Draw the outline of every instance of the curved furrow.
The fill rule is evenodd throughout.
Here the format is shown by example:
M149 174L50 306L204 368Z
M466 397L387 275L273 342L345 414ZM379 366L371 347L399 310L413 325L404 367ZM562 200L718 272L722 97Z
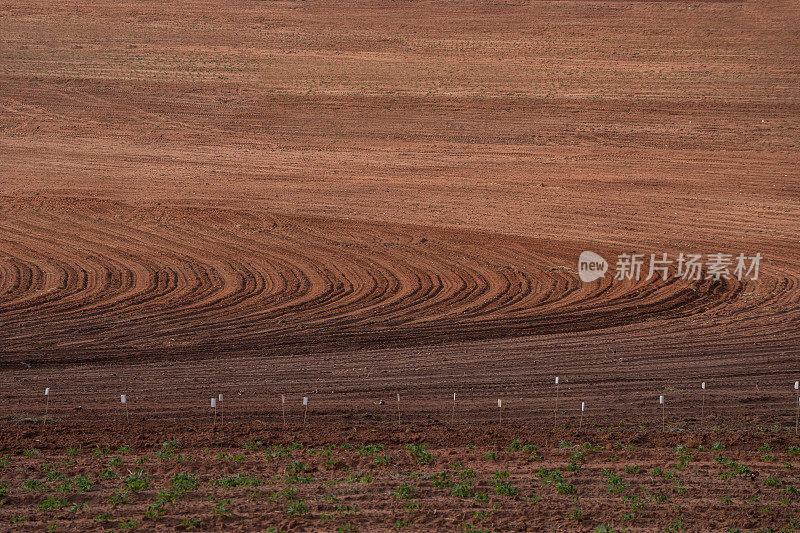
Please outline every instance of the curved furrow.
M530 280L524 271L535 271L535 278L547 280L551 277L542 267L534 264L528 264L517 257L510 258L505 256L501 247L493 258L486 258L476 255L476 260L483 270L482 276L487 280L487 289L480 299L471 304L469 308L461 311L461 318L469 320L487 316L501 316L516 302L525 302L527 297L532 296Z
M387 311L390 315L406 316L407 320L414 323L420 323L435 320L445 312L457 313L460 309L457 304L464 302L469 302L471 298L476 298L486 290L487 282L479 273L450 262L443 258L431 255L426 249L425 253L418 253L417 264L412 266L418 270L436 274L432 278L440 285L433 295L419 299L411 306Z
M406 295L411 297L420 290L413 283L409 286L402 281L402 276L398 276L391 264L384 266L384 260L378 261L379 255L369 256L349 252L345 253L341 251L342 245L329 237L320 238L318 234L306 233L311 243L327 245L326 251L330 250L324 268L342 269L343 265L339 265L345 257L349 260L347 264L352 266L349 271L339 270L342 279L351 280L363 287L369 287L364 291L355 291L353 301L342 302L336 307L331 306L322 308L321 319L334 322L339 326L374 320L375 316L389 318L379 312L387 300L396 299ZM367 280L367 284L360 282L356 280ZM351 250L346 245L344 250Z
M208 243L215 249L215 253L224 256L228 255L250 257L257 259L261 262L273 262L277 265L281 265L281 270L287 270L293 273L294 280L303 279L302 284L295 283L299 290L279 293L280 300L280 313L305 312L306 314L315 307L323 307L357 292L349 281L349 277L335 274L332 269L339 267L336 263L332 266L323 261L304 256L296 249L281 245L270 250L270 254L266 255L261 251L243 245L247 242L240 238L233 241L234 235L225 235L224 237L208 236ZM252 308L257 308L257 294L253 294L252 298L240 301ZM271 291L267 296L272 299L277 295ZM289 283L283 282L283 287L290 287ZM235 247L229 244L236 241ZM302 266L298 270L297 265Z
M29 280L31 279L30 268L19 259L14 257L7 257L8 265L4 269L4 276L7 280L4 291L0 296L0 304L3 304L3 311L12 310L15 303L20 299L25 299L28 295Z
M395 294L360 310L353 325L359 327L368 327L378 321L385 326L390 327L409 321L409 310L414 310L420 303L437 297L446 288L439 277L429 270L424 271L407 262L398 260L395 264L397 282L400 288Z
M611 274L596 283L582 284L570 268L580 248L568 243L364 223L284 217L219 209L149 208L88 203L54 210L14 211L0 229L0 313L6 332L0 339L0 347L10 354L32 348L103 358L121 348L151 355L199 345L227 350L258 348L294 350L322 346L363 346L450 342L455 340L574 331L627 326L644 338L654 334L646 324L653 319L676 321L699 314L706 318L689 326L699 340L714 337L704 322L735 319L753 331L780 331L787 338L798 335L792 328L775 322L797 317L798 273L792 263L771 262L758 282L663 279L618 282ZM604 256L613 256L615 250L599 250Z

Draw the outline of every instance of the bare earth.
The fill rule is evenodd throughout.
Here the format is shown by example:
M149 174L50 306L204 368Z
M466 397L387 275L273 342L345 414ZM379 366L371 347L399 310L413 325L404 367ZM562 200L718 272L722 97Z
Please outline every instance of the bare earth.
M377 482L354 500L361 511L322 521L327 469L315 458L315 499L308 516L290 518L269 495L286 487L274 480L258 499L239 494L233 516L216 515L207 494L186 496L203 529L335 529L348 523L363 530L392 529L398 519L413 529L492 529L628 527L660 530L681 518L688 529L790 527L800 514L787 487L800 481L784 463L800 468L793 447L800 355L800 12L794 2L256 2L0 2L0 447L11 456L0 477L10 488L0 511L0 529L21 527L10 519L30 514L32 530L119 527L119 520L138 519L140 529L181 527L177 503L164 518L147 518L145 501L112 508L100 488L86 510L41 511L42 492L22 489L25 478L46 476L42 464L63 460L66 446L84 447L83 472L93 446L131 445L133 456L154 455L162 442L178 437L193 460L174 467L145 463L161 491L177 472L198 472L204 492L224 472L255 473L253 456L237 471L215 455L238 452L246 442L355 445L338 480L369 466ZM575 268L582 250L594 250L613 264L619 253L763 254L759 280L661 280L580 282ZM467 506L427 480L417 510L406 511L391 493L415 471L405 443L429 443L438 460L426 476L468 461L469 442L477 445L479 481L491 492L495 471L510 471L521 493ZM560 451L561 438L608 448L586 459L587 484L574 481L578 498L543 488L539 468L566 468L576 450ZM680 444L690 447L702 463L679 472L692 489L658 502L651 471L673 465ZM713 442L726 442L755 473L732 490L733 505L723 504ZM639 460L649 478L610 495L600 472ZM502 452L496 465L482 456L518 438L543 449L543 463ZM390 465L361 464L357 450L364 443L386 443ZM227 428L212 439L210 397L223 393ZM290 467L288 457L266 467L260 451L257 463L265 480ZM639 494L650 505L638 518L622 517ZM618 461L609 457L620 440L640 447ZM783 480L758 502L749 501L772 475ZM301 397L310 397L307 428L302 427ZM280 395L286 395L289 429L283 430ZM115 515L107 525L91 519L103 510ZM497 399L503 399L503 428L498 427ZM487 522L471 520L480 511L495 513ZM397 393L404 421L397 430ZM119 402L127 394L129 423ZM21 455L35 446L45 455ZM580 506L583 519L567 516Z

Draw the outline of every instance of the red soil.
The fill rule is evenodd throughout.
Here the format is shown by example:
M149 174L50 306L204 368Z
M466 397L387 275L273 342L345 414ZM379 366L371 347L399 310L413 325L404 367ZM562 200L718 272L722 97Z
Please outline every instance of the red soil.
M581 400L587 402L586 424L660 427L659 394L667 396L666 425L676 429L747 429L769 424L793 430L800 351L800 177L798 173L800 12L791 2L552 2L487 4L480 2L170 2L10 2L0 5L0 403L5 439L44 416L44 387L51 388L50 421L72 427L121 421L120 393L128 394L132 423L207 424L211 394L224 393L230 422L280 422L280 394L287 394L295 421L301 396L308 394L315 423L335 427L392 421L398 392L409 421L448 422L454 391L459 425L494 421L500 397L510 424L550 427L554 415L553 376L561 376L559 423L574 429ZM760 253L764 256L758 281L580 282L576 257L588 248L611 260L619 253ZM700 420L700 381L707 381L705 420Z
M37 428L11 429L2 443L2 478L12 488L0 512L0 523L27 515L26 530L38 531L55 522L60 531L104 530L136 519L138 530L180 531L186 518L200 519L202 530L251 531L271 527L297 531L335 530L348 524L366 531L393 531L400 520L409 531L476 529L509 531L562 529L592 531L597 524L612 524L616 529L649 530L716 530L797 527L798 450L792 437L771 435L622 433L614 431L553 432L504 427L458 428L404 423L400 428L387 424L362 427L311 423L306 427L271 427L260 424L234 424L214 432L208 427L185 428L160 424L145 426L57 426L43 432ZM162 509L158 517L148 516L160 493L172 486L175 474L197 474L198 486ZM148 488L134 493L126 488L125 478L141 469L151 480ZM404 444L426 444L435 462L421 465ZM91 489L62 491L63 484L76 483L79 475L91 479ZM218 482L238 475L257 482L246 486L226 487ZM67 502L61 508L44 511L38 509L46 495ZM287 509L298 500L308 507L308 514L292 517ZM164 458L162 443L178 437L179 449ZM548 483L547 470L559 470L567 486ZM495 482L507 471L511 491L499 491ZM416 491L403 499L396 494L404 484ZM33 480L42 483L38 489L18 489ZM125 495L127 504L113 504L112 496ZM383 447L377 451L364 450L362 443ZM476 500L471 494L486 494L488 501ZM215 511L221 502L230 513ZM458 484L469 492L454 493ZM98 521L108 512L104 528ZM408 510L407 502L419 508ZM88 508L71 508L86 503Z

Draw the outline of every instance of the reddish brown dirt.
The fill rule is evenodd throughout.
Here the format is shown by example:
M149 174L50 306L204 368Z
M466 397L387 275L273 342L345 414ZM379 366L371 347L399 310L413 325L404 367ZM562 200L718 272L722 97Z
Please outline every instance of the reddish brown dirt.
M11 2L0 3L0 347L2 447L44 419L44 387L52 388L47 417L72 433L121 421L120 393L128 394L132 427L209 424L208 398L224 392L230 424L280 423L280 395L287 395L290 423L298 423L301 396L311 397L311 419L331 432L394 420L398 392L404 414L412 424L450 423L453 391L457 393L456 425L493 423L501 397L509 425L550 428L556 415L553 377L561 376L559 426L575 429L580 401L587 402L586 425L632 429L666 427L673 431L793 430L800 347L800 183L798 148L800 133L800 12L792 2L505 2L170 2ZM763 254L758 281L579 281L577 255L587 248L613 260L619 252ZM699 382L708 383L702 421ZM663 414L656 403L662 393L668 400Z
M760 528L769 523L795 529L799 461L795 438L722 434L701 436L603 431L554 433L507 428L459 429L404 424L400 429L387 425L364 428L328 425L290 428L238 424L213 433L209 426L187 433L182 428L161 424L148 427L105 427L60 426L44 432L34 429L12 430L1 458L3 481L11 487L0 513L0 520L24 530L38 531L52 524L69 531L131 526L145 530L182 530L185 519L200 520L199 529L250 531L273 527L283 530L333 530L347 526L372 531L413 530L590 530L599 523L637 530L719 530ZM158 505L158 495L174 486L174 476L185 473L197 476L197 486L169 503ZM434 463L420 463L405 444L426 445ZM135 492L126 482L138 470L146 473L150 485ZM308 508L302 516L292 516L289 510L295 501ZM177 436L179 445L172 453L162 445ZM42 511L36 506L56 500L56 508ZM234 476L248 484L233 487ZM410 492L397 494L404 484ZM125 504L111 499L123 495Z

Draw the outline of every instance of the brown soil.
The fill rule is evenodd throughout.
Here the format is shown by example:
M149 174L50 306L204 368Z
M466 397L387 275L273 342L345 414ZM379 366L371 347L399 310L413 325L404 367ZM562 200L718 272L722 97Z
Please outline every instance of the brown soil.
M674 456L655 429L707 441L713 428L758 447L746 434L763 427L784 440L794 428L800 342L800 183L798 148L800 133L800 12L792 2L252 2L11 2L0 5L0 446L15 452L59 428L58 447L98 432L118 444L132 437L113 428L125 418L118 394L129 397L129 428L151 448L175 433L185 439L210 423L209 397L223 392L231 436L215 446L238 446L248 428L281 424L280 395L286 395L290 425L301 420L300 397L310 396L309 421L318 429L291 437L331 435L331 443L378 423L375 439L402 449L391 428L399 392L403 416L444 456L462 454L443 439L439 425L450 423L453 391L458 395L455 424L488 447L500 397L506 422L530 431L554 425L575 431L581 400L587 403L584 424L639 433L655 462ZM760 253L764 256L758 281L580 282L575 271L578 254L588 248L613 261L617 253ZM747 515L745 499L702 517L717 494L703 477L680 505L691 529L788 525L784 513ZM606 501L596 464L579 494L589 522L610 521L621 500ZM451 529L464 522L456 501L431 494L438 517L423 508L414 528ZM389 528L394 508L366 491L356 523L363 528ZM484 527L520 530L530 517L515 502ZM571 528L569 500L543 497L549 513L543 523ZM203 527L253 529L274 523L210 518ZM666 503L635 527L656 528L673 521ZM400 482L386 468L375 475L381 499ZM12 495L5 507L36 513L33 498ZM198 442L189 447L199 464L215 455ZM289 523L283 515L274 525L336 529L320 522ZM41 437L46 387L53 390L46 410L52 430ZM63 527L86 528L90 523L60 518ZM713 479L718 465L706 456L703 469ZM42 467L31 458L15 460L22 469ZM553 377L562 377L557 410ZM708 383L703 409L699 382Z
M599 523L632 530L719 530L760 528L767 524L796 528L798 447L786 436L705 435L661 435L653 432L623 433L612 431L550 432L488 426L482 429L411 425L362 427L319 425L289 428L239 424L223 428L199 427L191 431L161 424L148 427L98 426L89 431L81 425L11 431L2 460L3 481L11 488L0 513L0 519L22 530L40 530L54 522L60 529L76 531L129 526L145 530L185 530L186 519L199 519L198 529L239 530L336 530L343 527L382 531L406 530L592 530ZM176 474L196 475L197 486L164 504L159 495L174 488ZM127 482L141 471L149 478L149 485L137 491ZM407 445L427 446L417 455ZM292 505L306 511L294 516ZM39 510L46 501L55 508ZM126 502L112 499L122 495Z

